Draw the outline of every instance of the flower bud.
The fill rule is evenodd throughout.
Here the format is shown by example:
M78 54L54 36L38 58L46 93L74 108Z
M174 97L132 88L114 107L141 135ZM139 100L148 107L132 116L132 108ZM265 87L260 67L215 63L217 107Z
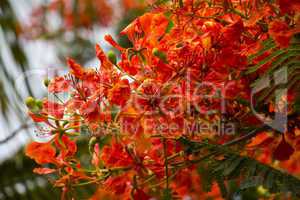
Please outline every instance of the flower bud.
M25 101L26 106L30 109L34 108L36 103L34 98L30 96L31 97L27 97Z
M260 185L257 189L258 194L262 196L268 196L268 190L261 185L261 187Z
M41 109L43 108L43 102L40 100L36 100L35 103L38 108Z
M165 53L161 51L158 50L158 48L153 48L152 53L153 55L159 58L164 62L166 63L167 61L167 57Z
M110 50L107 55L109 60L109 61L115 65L116 65L117 61L117 59L116 54L112 51Z
M158 48L153 48L152 53L154 56L158 57L159 56L159 52Z
M50 85L50 81L47 77L46 80L45 78L43 82L46 87L48 87L49 83Z

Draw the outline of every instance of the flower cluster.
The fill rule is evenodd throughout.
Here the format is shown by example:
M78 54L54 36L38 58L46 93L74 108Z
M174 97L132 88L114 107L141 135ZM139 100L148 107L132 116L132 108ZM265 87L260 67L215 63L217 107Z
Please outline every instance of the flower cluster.
M151 11L137 18L120 33L128 37L132 44L131 48L123 48L108 34L104 39L117 50L120 60L113 51L106 53L96 44L96 55L100 62L98 68L85 68L71 59L66 60L70 70L69 74L45 81L50 96L42 100L30 98L26 100L31 118L36 122L47 126L51 140L46 143L31 142L26 149L26 154L44 167L33 170L40 174L56 174L54 185L63 188L62 198L66 198L73 187L89 183L99 187L93 198L98 199L108 191L116 199L169 199L168 196L197 199L213 198L222 199L219 189L215 183L209 193L199 187L202 181L198 174L196 165L190 162L194 158L185 152L178 138L184 137L194 141L202 141L206 140L210 143L221 145L240 137L240 133L244 128L265 126L252 111L251 98L252 83L270 69L272 61L263 61L275 51L287 48L295 35L299 30L299 3L281 0L277 2L253 0L219 0L209 1L175 0L154 3ZM296 116L281 135L270 130L263 130L249 141L242 140L236 151L270 165L287 170L295 174L300 173L299 154L295 151L300 148L299 130L297 126L300 116ZM90 160L81 160L80 155L80 142L89 137ZM273 113L282 111L268 98L264 103L267 108L266 119ZM295 102L296 91L291 90L288 94L280 96L281 102ZM275 40L275 47L267 51L260 53L270 39ZM252 74L247 71L258 63L262 63L260 68ZM295 108L289 105L286 113L293 113ZM250 58L256 54L255 60Z
M29 38L37 38L41 37L47 39L59 36L63 33L83 29L89 29L96 25L108 26L109 24L113 23L114 19L119 17L113 8L114 5L110 2L103 0L81 0L77 1L61 0L53 0L46 4L43 4L37 7L32 11L29 26L23 26L25 36ZM120 4L119 12L125 12L131 9L142 8L145 6L144 1L132 0L121 0L117 2ZM59 27L55 27L58 25L52 22L53 17L57 18L56 19L57 23L61 23Z

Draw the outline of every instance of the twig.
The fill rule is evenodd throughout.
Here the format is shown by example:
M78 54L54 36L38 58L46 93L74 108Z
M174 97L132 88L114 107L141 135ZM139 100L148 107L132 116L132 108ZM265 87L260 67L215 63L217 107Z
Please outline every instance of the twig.
M167 157L168 159L167 152L167 143L165 138L161 139L163 140L163 144L164 156L165 164L164 162L165 168L166 184L166 189L170 188L169 187L169 183L168 168L168 161Z
M11 134L2 140L0 140L0 144L4 144L8 142L10 140L14 138L18 133L24 129L26 129L33 125L35 123L30 123L26 124L23 124L18 128L12 132L11 133Z
M259 133L261 133L259 132L268 128L267 126L263 126L259 128L253 130L247 134L243 136L230 141L222 145L223 146L229 146L234 145L238 143L249 139L255 136Z

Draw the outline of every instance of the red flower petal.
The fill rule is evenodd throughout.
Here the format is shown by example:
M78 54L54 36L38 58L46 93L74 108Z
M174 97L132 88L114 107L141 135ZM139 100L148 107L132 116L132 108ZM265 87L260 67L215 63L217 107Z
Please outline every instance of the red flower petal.
M109 99L111 103L122 106L126 103L130 96L131 90L130 92L130 87L129 82L127 79L123 79L116 84L115 85L109 92Z
M250 143L246 146L251 148L254 147L259 146L270 138L270 134L269 136L268 132L264 132L260 133L256 136L252 138Z
M274 39L277 44L282 47L288 47L288 46L290 42L291 37L291 33L289 31L289 27L285 22L278 20L276 20L270 23L269 32L270 36Z
M70 82L69 80L65 80L65 78L63 77L55 77L55 79L53 79L50 83L48 87L48 91L52 93L68 92L67 91L69 90L70 86Z
M67 60L68 65L71 69L71 72L76 78L81 79L82 79L85 72L84 68L80 65L78 64L73 60L69 58Z
M62 105L58 103L51 101L45 100L43 103L43 111L49 115L50 115L57 118L58 119L62 119L64 114L65 107Z
M101 63L101 67L103 67L105 69L111 69L112 67L112 63L109 61L101 47L98 45L95 46L96 50L96 55L98 59L99 59Z
M294 153L294 149L290 144L285 141L284 137L282 137L282 139L280 143L277 147L273 153L274 159L281 161L288 160L293 153Z
M151 197L144 192L143 190L139 189L137 189L134 194L133 197L133 199L140 200L149 200Z
M61 138L57 138L55 141L56 146L60 149L61 153L61 157L64 159L65 157L72 156L77 152L77 145L75 141L71 140L68 136L64 135L63 134Z
M47 117L42 115L37 114L30 112L28 112L28 114L32 119L34 122L46 122L47 121Z
M300 9L300 3L299 1L283 0L278 0L278 2L281 12L281 14L290 14L295 11L299 11Z
M112 37L111 35L105 35L104 39L108 42L114 47L120 51L123 51L125 49L119 45Z
M66 108L62 105L58 103L46 100L43 103L43 108L44 112L52 116L57 118L58 119L62 119L64 114L64 109Z
M56 170L55 169L47 168L34 168L33 172L41 175L46 174L50 174L55 172Z
M43 143L33 142L29 144L28 144L25 150L25 155L33 159L39 164L41 164L52 163L55 156L56 152L55 148L49 143Z

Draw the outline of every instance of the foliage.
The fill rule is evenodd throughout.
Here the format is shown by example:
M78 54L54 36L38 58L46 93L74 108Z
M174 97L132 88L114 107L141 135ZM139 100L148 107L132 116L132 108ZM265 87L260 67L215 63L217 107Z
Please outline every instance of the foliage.
M40 199L42 198L47 199L59 198L59 191L51 186L44 177L33 174L31 172L35 165L33 161L28 158L23 156L23 152L19 152L13 159L7 160L1 164L0 170L6 174L1 176L0 185L1 183L0 199L10 200L21 199ZM50 192L53 194L51 198L48 194Z
M300 171L299 160L299 117L297 109L299 92L295 86L299 81L296 62L299 63L299 19L296 13L299 9L299 4L282 1L232 1L228 0L208 1L178 0L180 1L157 1L152 4L150 11L139 17L121 31L131 42L133 46L126 48L120 45L108 34L105 38L120 54L120 59L111 51L106 55L99 45L96 45L96 55L100 62L99 68L85 68L71 59L67 61L70 71L67 75L55 77L46 84L50 96L41 100L32 98L26 100L29 116L42 128L38 129L40 136L48 139L46 143L32 142L26 148L26 155L35 160L41 166L34 169L35 173L55 176L54 186L62 188L62 199L77 198L73 188L89 185L99 187L91 199L115 199L176 199L188 196L194 199L231 199L235 196L247 195L247 190L257 188L256 198L264 197L276 198L280 195L299 198L299 181L298 176ZM89 148L81 148L76 144L82 138L89 138ZM89 160L80 158L79 153L89 150L90 154ZM270 122L274 114L276 118L274 122ZM287 77L284 72L287 66ZM285 125L284 116L288 119Z
M196 143L189 140L185 138L179 138L179 142L183 143L186 148L185 150L187 153L192 152L208 151L210 153L209 156L201 157L196 160L190 160L187 162L196 163L204 162L205 170L200 171L201 176L205 176L208 181L202 186L207 187L211 187L212 180L221 181L236 179L238 176L241 183L239 190L243 190L248 189L252 187L259 186L263 185L265 188L269 189L270 193L286 192L289 191L295 195L299 197L300 195L300 180L286 173L276 169L270 166L265 165L253 159L246 156L242 156L238 154L233 150L226 147L226 145L218 145L210 144L206 142ZM223 195L224 199L227 195L227 191L225 187L224 189ZM218 156L222 155L222 158L210 159L212 157L218 155ZM209 188L205 190L210 190Z

